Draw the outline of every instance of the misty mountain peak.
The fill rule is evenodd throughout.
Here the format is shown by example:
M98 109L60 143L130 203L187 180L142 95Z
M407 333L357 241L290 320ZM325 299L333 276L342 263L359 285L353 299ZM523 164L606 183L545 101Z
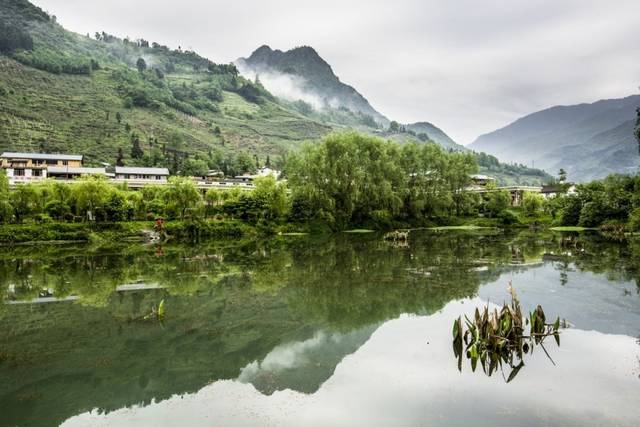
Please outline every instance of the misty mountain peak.
M264 45L255 50L249 57L239 59L238 63L258 74L272 74L277 73L300 77L305 82L302 90L322 99L325 104L348 108L352 111L370 115L380 123L388 123L388 119L374 109L362 95L354 88L341 82L331 67L318 53L313 47L304 45L296 47L287 51L275 50L268 46ZM269 89L268 79L262 79L263 83Z

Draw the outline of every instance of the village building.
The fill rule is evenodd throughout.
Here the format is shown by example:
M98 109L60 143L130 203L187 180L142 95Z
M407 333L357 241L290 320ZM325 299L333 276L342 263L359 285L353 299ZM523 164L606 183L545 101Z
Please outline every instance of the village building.
M511 206L515 207L521 205L525 192L540 193L543 187L535 186L505 186L499 187L495 186L496 180L495 178L485 175L471 175L470 178L471 184L466 187L466 191L477 193L488 193L498 191L508 191L511 197Z
M492 177L485 175L477 174L475 174L470 176L472 186L481 187L485 187L488 185L496 182L496 179Z
M59 180L70 180L79 178L87 176L107 176L106 169L104 168L75 167L69 166L52 166L47 168L47 177Z
M26 182L34 180L41 180L48 176L48 169L52 167L73 167L78 168L82 167L83 155L55 154L29 153L11 152L4 152L0 157L1 165L0 167L5 170L10 181L22 181Z
M132 181L147 181L151 182L164 183L168 180L169 174L169 170L166 168L133 167L125 167L115 166L115 180Z
M553 198L559 195L565 194L570 195L576 194L576 186L574 185L567 186L563 185L544 185L540 192L545 199Z

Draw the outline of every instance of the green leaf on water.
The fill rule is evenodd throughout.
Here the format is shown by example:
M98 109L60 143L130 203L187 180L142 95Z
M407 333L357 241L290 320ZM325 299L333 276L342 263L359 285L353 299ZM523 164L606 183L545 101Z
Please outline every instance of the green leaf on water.
M165 303L164 299L159 303L158 310L158 318L162 319L163 317L164 319L165 311Z
M524 364L522 361L519 365L512 370L507 380L507 384L508 383L514 379L524 365Z

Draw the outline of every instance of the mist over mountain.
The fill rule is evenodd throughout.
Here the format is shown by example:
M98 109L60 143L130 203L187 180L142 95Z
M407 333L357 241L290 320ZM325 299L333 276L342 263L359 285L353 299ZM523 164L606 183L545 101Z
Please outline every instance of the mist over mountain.
M331 67L312 47L306 46L298 47L285 52L263 45L256 50L247 58L237 59L236 64L243 75L253 79L257 75L266 88L278 96L292 100L299 99L309 103L316 109L327 107L336 109L341 107L356 112L372 116L375 121L386 126L390 121L370 105L366 98L354 88L340 81L339 77L335 75Z
M534 165L553 173L562 168L566 170L571 180L586 181L603 177L611 173L634 173L640 165L637 145L633 133L636 117L636 110L640 105L640 95L634 95L625 98L602 100L589 104L582 104L570 106L557 106L528 115L498 130L481 136L468 147L474 150L486 152L496 156L502 161L523 163L529 166Z

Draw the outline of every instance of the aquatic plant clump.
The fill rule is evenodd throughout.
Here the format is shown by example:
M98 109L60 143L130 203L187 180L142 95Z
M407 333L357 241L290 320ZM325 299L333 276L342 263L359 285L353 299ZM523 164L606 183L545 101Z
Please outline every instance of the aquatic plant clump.
M506 382L512 381L524 365L524 355L532 354L535 346L539 345L554 364L543 344L546 337L553 336L557 344L560 345L559 329L561 325L559 316L553 324L546 323L546 316L540 305L526 317L523 316L519 301L510 283L508 288L511 296L511 304L504 303L500 311L495 307L492 313L486 305L481 312L477 307L472 320L465 315L466 331L461 316L453 322L453 346L454 354L458 361L458 368L461 372L463 355L470 360L471 368L474 373L479 360L485 374L490 376L499 369L504 376L503 363L510 368L509 376L505 378ZM527 326L529 330L528 334L524 333Z

